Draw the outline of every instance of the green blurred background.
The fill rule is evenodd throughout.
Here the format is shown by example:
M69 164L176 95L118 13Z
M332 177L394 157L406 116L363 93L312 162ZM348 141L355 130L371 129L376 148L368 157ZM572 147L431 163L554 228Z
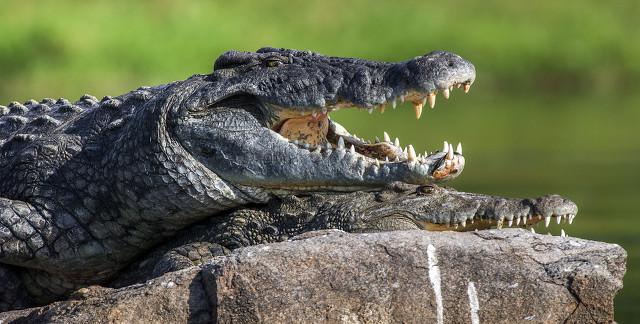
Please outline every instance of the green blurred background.
M142 85L153 85L186 78L190 74L210 72L214 59L226 49L254 50L263 46L310 49L324 54L393 61L403 60L437 49L454 51L476 64L478 79L467 96L456 90L448 102L438 96L437 109L423 113L423 118L417 122L409 105L371 116L355 111L342 111L332 115L361 137L374 138L385 130L405 144L414 143L416 147L432 150L441 146L442 140L463 144L468 166L461 177L450 184L458 189L517 197L559 193L573 199L581 208L574 225L564 229L571 236L618 243L630 253L624 287L616 300L616 319L623 323L637 320L640 310L636 305L640 300L640 222L637 216L640 199L640 92L640 1L549 0L526 3L506 0L462 1L341 1L337 0L277 1L81 1L0 1L0 104L46 97L74 99L85 93L101 96L118 95ZM561 228L553 225L551 232L557 236Z

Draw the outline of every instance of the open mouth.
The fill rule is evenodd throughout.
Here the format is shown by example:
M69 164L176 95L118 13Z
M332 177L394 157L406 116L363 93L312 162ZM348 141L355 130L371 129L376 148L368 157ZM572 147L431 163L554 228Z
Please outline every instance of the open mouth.
M395 164L436 165L431 176L436 180L442 180L456 175L461 172L464 165L464 158L462 154L462 146L459 142L455 148L445 140L441 150L418 152L413 145L401 146L398 138L392 139L387 132L383 132L382 139L364 140L346 130L343 126L331 120L329 114L334 111L345 108L354 108L366 110L370 113L378 109L382 112L390 105L394 110L399 103L409 102L413 104L415 115L418 120L421 116L423 109L426 105L433 109L436 102L436 95L441 92L444 98L448 99L455 88L462 88L466 94L471 86L471 81L458 83L426 93L415 91L409 91L388 100L380 104L365 107L346 102L338 102L313 109L305 108L288 108L276 106L274 110L278 116L277 121L270 127L273 131L278 133L300 149L321 153L327 150L345 149L359 155L368 162L380 166L386 164Z
M439 224L427 222L417 222L422 229L430 231L466 231L490 229L501 229L505 227L512 228L529 228L532 232L536 232L535 227L540 231L548 229L553 220L558 226L562 223L570 225L572 224L576 215L575 213L555 214L545 216L539 215L523 215L518 217L506 218L498 220L480 215L476 215L459 223L453 224ZM566 236L564 229L561 229L560 236Z

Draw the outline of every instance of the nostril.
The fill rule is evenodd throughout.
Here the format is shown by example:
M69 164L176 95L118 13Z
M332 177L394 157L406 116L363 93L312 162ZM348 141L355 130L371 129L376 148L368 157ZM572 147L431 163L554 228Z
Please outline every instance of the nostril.
M454 62L450 61L448 63L449 68L450 67L454 67Z

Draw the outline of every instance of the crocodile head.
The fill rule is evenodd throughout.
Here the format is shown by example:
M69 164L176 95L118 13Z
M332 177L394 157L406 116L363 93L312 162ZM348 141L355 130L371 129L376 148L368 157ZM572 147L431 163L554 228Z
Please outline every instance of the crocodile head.
M269 48L263 48L255 52L227 51L216 60L213 73L206 78L209 84L202 87L184 105L187 111L178 130L179 136L193 155L197 157L221 177L243 185L289 190L352 190L380 186L395 181L416 184L425 184L454 178L462 171L465 162L460 144L455 151L453 146L445 142L443 149L432 153L418 154L412 145L402 148L385 133L383 140L372 143L358 138L329 117L331 112L341 109L360 109L366 113L405 101L413 103L416 117L420 117L424 105L434 106L437 92L447 97L454 88L463 88L466 93L475 79L474 65L455 54L442 51L434 51L397 64L349 58L329 57L306 51Z

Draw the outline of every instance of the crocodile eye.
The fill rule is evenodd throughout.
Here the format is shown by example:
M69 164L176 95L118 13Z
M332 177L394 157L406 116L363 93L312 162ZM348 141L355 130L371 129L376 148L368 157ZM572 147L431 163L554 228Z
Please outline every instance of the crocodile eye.
M283 62L277 59L267 59L265 62L266 66L269 67L277 67L282 65L283 63Z

